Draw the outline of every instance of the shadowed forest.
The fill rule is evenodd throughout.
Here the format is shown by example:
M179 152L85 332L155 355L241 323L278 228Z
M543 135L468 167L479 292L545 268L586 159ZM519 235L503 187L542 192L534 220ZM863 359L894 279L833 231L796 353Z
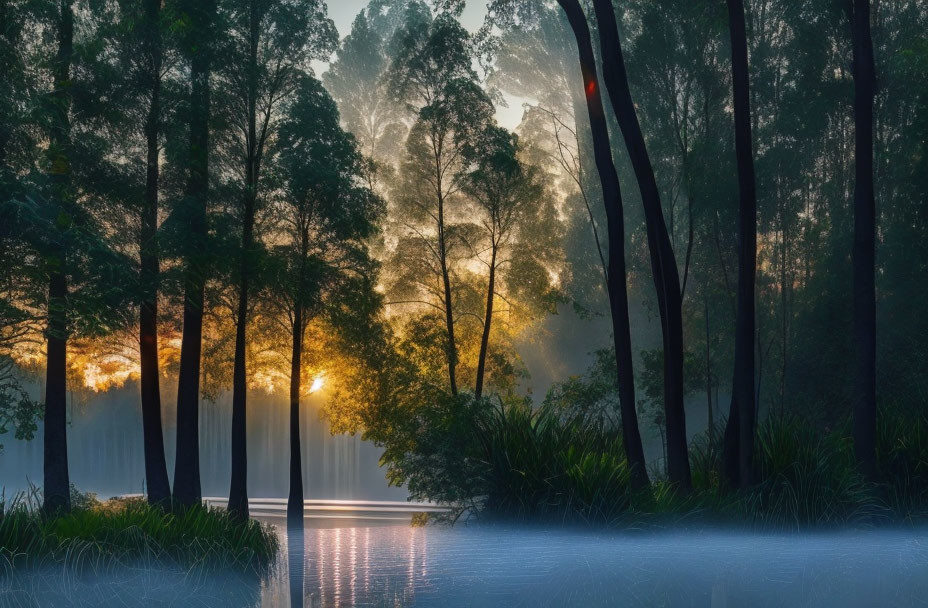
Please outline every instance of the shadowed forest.
M382 449L383 475L414 498L451 507L451 517L517 518L631 526L670 518L786 528L921 520L928 511L928 321L922 309L928 293L928 3L916 0L492 0L476 21L460 0L370 0L340 33L322 0L0 0L0 434L43 443L42 513L63 517L82 498L69 481L68 422L75 401L134 382L140 392L148 517L201 504L200 407L231 394L229 525L249 517L248 428L266 413L249 403L258 391L288 396L290 469L288 515L303 517L301 403L314 393L333 432L358 434ZM164 427L176 428L176 452L169 472Z

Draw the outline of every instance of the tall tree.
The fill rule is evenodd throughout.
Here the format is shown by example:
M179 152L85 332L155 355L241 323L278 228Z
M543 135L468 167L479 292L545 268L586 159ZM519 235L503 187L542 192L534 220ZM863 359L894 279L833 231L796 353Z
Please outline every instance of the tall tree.
M456 395L459 389L457 372L459 349L455 333L455 295L452 289L455 260L453 251L461 242L453 223L460 209L457 201L467 169L463 151L492 116L494 106L479 85L473 68L469 34L452 16L443 13L433 20L411 20L400 34L401 43L391 66L391 87L396 99L408 104L417 117L407 140L398 201L404 205L412 241L422 246L429 274L437 278L437 284L425 284L421 286L432 300L427 303L439 309L444 317L446 362L450 392ZM431 281L431 276L416 277L419 282Z
M530 243L514 244L520 227L529 230L532 223L532 212L542 206L543 188L535 168L522 163L517 156L519 149L517 137L500 127L491 124L476 142L476 149L471 151L475 167L467 176L463 189L476 203L481 215L479 221L485 234L479 245L483 252L482 260L488 267L486 302L477 365L474 395L478 400L483 394L486 368L495 303L500 291L500 273L507 262L514 261L505 257L511 248L524 249L532 248ZM533 284L531 289L539 290L543 285ZM524 272L529 270L522 265L516 272ZM528 273L534 278L539 273Z
M175 501L184 506L199 504L201 500L199 449L199 403L205 283L207 274L207 204L209 195L210 101L210 84L216 15L216 0L183 0L178 8L182 17L181 47L190 64L189 137L188 173L185 194L178 210L188 230L184 255L184 307L177 403L177 435L173 493Z
M620 127L638 183L644 209L653 279L656 289L662 329L664 357L664 400L667 437L667 464L669 478L683 491L688 491L691 485L684 403L684 360L682 306L682 293L675 255L664 218L660 193L630 90L622 51L614 8L611 0L593 0L600 40L603 74L616 119Z
M287 101L311 59L325 59L334 49L337 37L334 25L326 15L326 4L318 0L249 0L231 3L228 9L228 51L222 73L226 90L232 92L230 118L240 136L233 136L233 156L241 163L242 187L241 202L236 214L241 224L241 238L237 279L238 297L235 322L235 344L232 385L232 457L229 511L243 519L248 517L246 408L247 388L246 352L250 294L253 281L253 267L260 245L256 236L257 214L265 196L262 170L276 151L268 148L273 145L279 106Z
M850 7L853 36L853 51L855 150L854 225L853 258L853 311L855 357L853 390L854 396L854 417L853 432L856 458L863 475L873 478L876 466L876 326L875 285L876 210L874 187L873 137L876 78L870 19L870 0L854 0Z
M612 157L607 123L601 95L590 31L582 8L577 0L557 0L567 17L576 39L593 141L594 157L600 179L606 211L609 247L607 280L612 320L624 445L629 462L634 472L635 484L640 487L646 486L648 481L638 423L634 390L634 366L632 357L625 258L625 235L624 214L619 180Z
M46 343L46 392L44 422L44 460L43 509L48 513L70 510L70 483L69 479L66 430L68 311L67 252L62 242L53 236L48 259L48 287ZM54 87L51 96L48 140L48 173L50 201L60 209L57 227L60 232L66 232L75 218L68 211L72 205L70 143L71 133L71 71L74 49L74 16L72 4L69 0L61 0L57 9L55 26L57 49L53 64Z
M317 80L305 77L280 129L283 193L278 208L283 230L277 235L274 256L278 280L270 299L284 308L281 316L286 319L290 335L290 479L288 503L288 518L302 521L303 507L300 425L300 401L303 394L303 356L308 324L329 316L327 326L338 332L339 324L330 317L353 299L349 292L372 289L374 270L364 241L373 235L383 206L364 181L364 162L354 138L342 130L336 104Z
M726 474L733 487L744 487L752 484L755 423L755 296L757 209L751 121L748 52L744 5L742 0L728 0L729 21L732 55L732 75L734 106L735 138L739 188L738 255L739 259L732 401L725 434L724 459Z
M139 79L147 91L148 110L144 127L146 146L146 176L144 200L140 216L139 251L141 298L139 315L140 383L146 478L149 502L153 504L168 504L171 496L165 458L161 414L160 375L158 352L158 299L160 276L160 253L158 243L158 233L161 133L162 109L161 104L164 55L162 39L162 0L144 0L139 21L139 26L143 58L138 65Z
M738 205L738 310L735 325L735 369L732 380L731 408L728 415L728 425L725 430L725 470L732 487L744 487L750 485L753 480L755 411L754 404L754 279L757 263L757 198L754 175L754 152L751 134L751 105L750 72L748 68L748 43L743 0L728 0L728 27L731 34L731 56L732 86L735 103L735 152L738 163L738 187L740 194Z

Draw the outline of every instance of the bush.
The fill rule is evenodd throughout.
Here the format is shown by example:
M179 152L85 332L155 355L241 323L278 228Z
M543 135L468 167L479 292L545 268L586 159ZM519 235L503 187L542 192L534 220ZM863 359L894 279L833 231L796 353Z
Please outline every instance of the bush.
M689 446L694 490L684 496L658 474L652 473L652 486L643 492L631 491L620 427L596 408L570 408L562 399L549 401L534 409L527 400L478 400L461 394L422 408L403 447L386 453L394 483L407 483L415 498L431 500L456 507L455 514L466 512L483 517L568 521L612 525L661 525L685 523L740 525L766 529L782 529L875 524L928 517L928 415L907 415L894 409L880 413L878 446L879 484L867 482L857 472L848 425L827 431L796 416L769 417L758 426L755 448L757 483L749 489L735 493L726 488L721 474L722 428L712 437L700 436Z

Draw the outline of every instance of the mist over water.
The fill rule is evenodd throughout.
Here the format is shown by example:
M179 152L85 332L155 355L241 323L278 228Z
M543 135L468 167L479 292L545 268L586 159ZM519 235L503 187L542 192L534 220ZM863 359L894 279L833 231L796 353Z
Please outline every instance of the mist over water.
M40 606L252 606L256 608L366 606L413 606L472 607L510 606L755 607L822 607L927 606L928 602L928 535L925 530L864 531L798 535L763 535L718 531L683 531L660 533L603 533L531 528L473 526L439 527L379 526L366 522L308 521L307 528L289 535L283 518L274 523L281 537L281 553L270 576L262 582L229 575L189 576L170 570L138 568L113 569L85 576L62 576L60 570L1 577L0 604Z
M68 448L71 481L79 490L95 492L102 497L143 492L145 479L141 415L138 386L130 382L120 388L71 399L69 407ZM306 499L404 500L407 495L402 489L389 488L378 462L380 450L356 436L332 436L325 421L320 418L315 397L304 400L301 411L304 484ZM284 397L257 390L248 395L248 488L251 497L286 497L288 492L289 436L288 400ZM203 496L228 496L230 478L231 396L225 393L216 402L202 401L200 408L200 455ZM42 480L42 422L35 439L27 442L15 440L11 434L2 437L4 448L0 458L0 484L8 495L27 489L30 482L40 487ZM175 432L173 403L166 404L163 413L168 476L174 476ZM165 396L173 394L173 387L162 388Z

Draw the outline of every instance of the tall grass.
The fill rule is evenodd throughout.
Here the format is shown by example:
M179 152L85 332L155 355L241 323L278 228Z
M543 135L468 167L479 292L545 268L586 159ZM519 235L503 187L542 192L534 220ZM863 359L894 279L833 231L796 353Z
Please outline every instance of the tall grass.
M756 484L744 491L728 490L721 474L721 433L714 438L700 437L692 443L690 452L694 484L693 492L680 493L660 475L652 475L652 486L645 491L633 492L619 428L605 419L587 415L571 415L550 407L533 408L520 403L490 407L476 420L479 455L469 492L479 494L469 505L478 515L533 520L559 520L611 525L662 525L688 523L739 525L764 529L802 529L841 526L868 526L928 518L928 415L911 416L892 411L881 414L878 445L879 483L865 481L857 472L848 425L826 431L793 416L770 417L757 430L755 461Z
M168 513L139 499L108 501L74 509L71 513L47 518L40 513L34 495L21 495L11 500L0 498L0 555L13 567L36 567L64 562L73 571L98 570L118 566L157 563L198 571L227 568L262 573L276 558L278 547L278 538L269 526L252 520L240 522L223 511L194 507Z
M485 452L486 511L518 517L576 519L593 523L612 523L626 512L631 498L629 482L630 473L623 449L620 432L601 419L582 415L565 417L553 408L545 407L535 410L521 404L509 407L501 406L492 409L489 416L483 419L481 434Z

